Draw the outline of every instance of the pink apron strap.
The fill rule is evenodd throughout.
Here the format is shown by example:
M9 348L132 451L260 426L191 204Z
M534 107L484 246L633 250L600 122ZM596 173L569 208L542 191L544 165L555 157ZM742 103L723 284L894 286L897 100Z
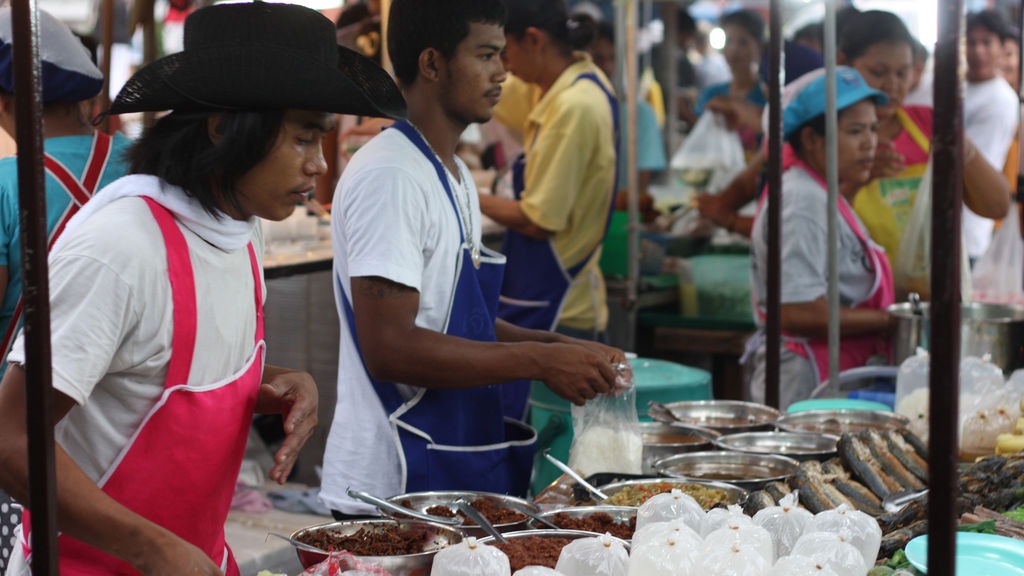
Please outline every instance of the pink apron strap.
M264 339L264 316L262 286L262 271L252 241L248 245L248 250L254 282L254 286L256 318L256 323L255 340L257 344Z

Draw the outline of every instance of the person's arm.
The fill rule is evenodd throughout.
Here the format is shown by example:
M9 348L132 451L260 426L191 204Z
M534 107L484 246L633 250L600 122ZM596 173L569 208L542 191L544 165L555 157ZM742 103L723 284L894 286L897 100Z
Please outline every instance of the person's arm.
M155 576L178 576L182 574L218 575L222 572L200 549L126 508L103 492L66 453L59 444L55 444L57 506L59 531L67 535L124 560L144 574ZM21 365L11 364L0 386L0 471L0 487L30 508L28 468L27 427L25 405L26 376ZM59 422L76 403L66 395L54 390L54 421Z
M500 197L492 194L480 193L479 197L481 212L499 224L529 237L541 240L547 239L553 236L553 232L536 225L529 219L523 211L520 201L513 199Z
M828 303L825 297L808 302L781 304L780 315L780 325L783 330L800 336L817 339L824 339L828 337ZM841 307L840 312L840 336L847 337L873 334L884 335L890 330L892 319L887 311L881 310Z
M701 215L717 225L725 228L730 231L746 236L750 235L753 225L753 218L738 215L737 211L750 201L757 197L758 191L757 187L763 167L767 161L767 150L763 150L751 158L746 167L717 194L699 194L697 198L698 208Z
M973 142L965 136L964 141L965 151L963 165L964 195L964 203L976 214L983 217L994 219L999 219L1005 217L1011 204L1011 189L1003 174L994 168L977 149Z
M446 389L471 388L513 380L526 379L542 381L561 397L579 405L614 386L615 373L607 357L597 353L592 347L559 342L515 341L507 342L481 342L448 335L417 326L415 322L419 305L419 293L412 288L378 277L353 277L351 285L356 332L367 369L375 379L431 388ZM502 336L515 338L516 333L502 327Z
M317 414L318 392L312 376L307 372L265 365L255 411L259 413L281 414L283 418L283 427L286 435L274 458L275 463L269 473L269 477L281 485L286 481L295 463L301 448L313 433L317 424Z

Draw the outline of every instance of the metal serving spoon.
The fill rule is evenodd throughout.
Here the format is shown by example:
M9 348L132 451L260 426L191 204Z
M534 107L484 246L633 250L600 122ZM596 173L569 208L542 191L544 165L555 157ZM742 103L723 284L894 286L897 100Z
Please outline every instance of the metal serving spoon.
M328 552L309 544L302 542L281 534L272 532L268 532L268 537L273 536L279 538L288 542L297 548L307 551L320 553L328 556Z
M906 492L897 492L885 497L882 501L882 508L887 512L896 512L900 510L909 503L927 494L929 489L923 489L925 490Z
M692 433L710 440L713 440L721 436L721 433L713 429L697 425L679 420L669 407L662 403L654 400L648 401L648 413L654 420Z
M503 544L507 544L508 540L477 510L465 500L460 498L454 502L457 508L464 514L498 542Z
M543 453L545 458L562 471L571 477L582 486L601 501L607 500L608 496L585 480L585 479L567 465L549 454L547 450Z
M365 492L349 488L346 493L353 498L360 500L369 504L420 520L450 525L456 525L461 524L461 519L457 518L449 518L432 515L398 505L378 497L369 494Z

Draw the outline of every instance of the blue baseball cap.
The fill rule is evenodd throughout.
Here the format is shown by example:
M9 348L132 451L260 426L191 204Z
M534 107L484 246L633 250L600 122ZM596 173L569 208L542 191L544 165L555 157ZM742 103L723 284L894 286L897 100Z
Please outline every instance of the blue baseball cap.
M783 119L783 130L786 138L806 123L823 114L826 106L826 76L822 74L801 89L785 108ZM889 98L883 93L868 86L866 82L855 69L841 65L836 70L836 79L837 83L836 102L837 111L841 111L864 99L870 98L878 105L885 105Z
M42 74L42 96L44 103L57 102L75 102L87 100L99 94L103 85L103 77L100 71L94 64L87 49L68 27L55 17L40 8L39 13L39 46ZM15 93L14 76L12 20L11 8L2 8L0 12L0 92Z

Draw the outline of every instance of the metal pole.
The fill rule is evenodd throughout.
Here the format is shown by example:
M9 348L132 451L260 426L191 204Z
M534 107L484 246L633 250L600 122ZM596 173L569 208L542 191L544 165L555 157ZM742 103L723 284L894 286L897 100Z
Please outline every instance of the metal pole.
M931 291L931 332L930 361L930 402L929 460L931 496L928 509L929 536L928 563L930 576L955 575L955 541L957 521L956 501L958 492L958 429L952 425L958 419L961 309L960 279L961 275L962 153L962 74L960 63L963 46L963 0L947 0L939 3L938 17L939 31L935 54L933 156L934 166L945 168L933 172Z
M640 280L639 256L640 252L639 185L637 170L636 142L637 62L636 35L637 21L637 0L625 0L619 4L620 16L617 20L622 24L624 34L617 34L617 38L622 38L621 46L624 57L624 66L619 70L624 70L623 82L625 89L625 115L619 113L619 118L626 118L625 126L620 126L620 138L619 153L626 153L627 187L629 191L628 202L628 251L629 256L627 288L625 305L627 317L627 346L631 349L635 349L636 337L637 305Z
M100 110L105 110L109 108L111 102L110 83L111 64L113 47L113 25L114 19L113 15L114 9L113 0L103 0L101 16L102 20L102 30L100 42L102 47L102 59L100 64L103 77L103 86L100 98ZM110 120L108 115L102 115L99 128L102 132L109 133Z
M826 74L826 180L828 191L827 226L828 262L828 334L829 356L829 381L835 385L838 381L840 333L839 279L838 270L839 229L838 212L839 193L838 184L837 118L836 101L836 13L835 0L829 0L825 2L824 41L824 51Z
M51 363L47 253L47 231L43 161L43 107L41 89L41 65L39 53L39 19L36 0L14 0L12 7L14 69L15 83L18 87L15 98L18 179L23 269L24 328L26 355L26 397L29 473L29 502L32 514L32 570L35 575L54 575L58 573L56 532L57 502L56 497L53 416L53 393L51 385Z
M768 209L767 222L768 246L766 280L767 301L766 306L766 352L765 401L769 406L780 407L780 363L781 341L780 309L781 293L781 212L782 148L783 140L782 127L781 88L784 83L782 16L782 0L770 0L769 74L769 113L768 136L769 145L768 178Z

